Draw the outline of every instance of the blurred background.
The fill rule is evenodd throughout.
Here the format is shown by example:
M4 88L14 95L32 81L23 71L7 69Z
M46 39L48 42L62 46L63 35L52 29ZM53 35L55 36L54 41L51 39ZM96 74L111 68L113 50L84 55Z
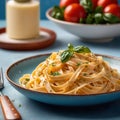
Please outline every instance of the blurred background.
M46 11L47 10L51 7L55 5L58 5L60 0L40 0L40 8L41 12L39 13L41 13L40 17L42 18L40 19L47 19L45 15ZM6 10L5 12L5 6L6 0L0 0L0 20L4 20L5 18L5 14Z
M40 17L42 18L40 19L47 19L45 13L46 13L46 9L47 10L51 7L55 5L58 5L60 0L40 0L40 8L41 12L39 13L41 13ZM5 8L5 4L6 0L0 0L0 20L4 20L5 18L5 11L6 13ZM118 0L119 2L120 4L120 0Z

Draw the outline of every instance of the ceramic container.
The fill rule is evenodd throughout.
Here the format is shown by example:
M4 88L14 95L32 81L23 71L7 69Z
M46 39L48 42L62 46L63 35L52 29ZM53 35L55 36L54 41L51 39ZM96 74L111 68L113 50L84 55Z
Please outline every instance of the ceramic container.
M116 37L120 36L120 23L116 24L83 24L68 22L60 20L58 20L54 18L51 16L52 8L50 8L46 13L47 18L51 21L53 22L65 31L66 31L76 36L80 37L80 40L89 42L100 43L109 42L111 41Z
M39 22L40 16L39 18L40 14L39 15L40 11L40 4L39 0L28 0L25 2L20 2L23 0L7 0L6 5L6 22L7 24L6 31L8 35L8 37L12 38L13 39L25 39L34 38L38 36L39 34Z

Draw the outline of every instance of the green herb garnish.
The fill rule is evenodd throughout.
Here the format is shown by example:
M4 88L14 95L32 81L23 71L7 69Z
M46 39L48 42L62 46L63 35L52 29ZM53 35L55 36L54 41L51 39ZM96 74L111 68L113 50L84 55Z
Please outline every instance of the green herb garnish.
M110 13L105 13L103 17L106 22L107 20L107 22L112 24L117 23L119 23L120 22L120 18L119 18L116 16Z
M23 105L19 104L19 108Z
M27 78L24 80L28 82L28 81L31 79Z
M60 75L60 73L58 72L51 72L51 75L56 76Z
M83 73L83 76L86 76L87 74L88 73Z
M54 6L54 7L51 14L52 17L60 20L64 20L64 9L66 8L62 8L58 6Z
M91 52L89 48L84 46L78 46L74 47L72 44L68 44L68 49L62 52L60 56L61 58L61 62L64 62L62 63L66 62L73 56L74 52L81 53L90 53Z
M30 0L14 0L17 2L21 2L22 3L32 1Z
M53 67L57 65L53 62L53 63L50 64L53 66Z
M60 54L61 60L62 62L66 62L73 56L73 52L69 50L64 50L66 51L62 52L61 56Z
M76 67L77 66L80 66L81 64L82 63L77 63Z
M84 46L78 46L74 48L74 52L81 53L90 53L91 52L89 48Z
M93 5L91 0L81 0L80 3L85 9L87 12L88 13L92 13L93 9Z

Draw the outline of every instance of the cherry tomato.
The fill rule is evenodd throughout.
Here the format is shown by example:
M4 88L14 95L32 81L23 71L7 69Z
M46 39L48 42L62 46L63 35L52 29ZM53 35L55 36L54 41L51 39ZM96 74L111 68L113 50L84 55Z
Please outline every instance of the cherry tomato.
M84 8L84 7L79 4L75 3L74 3L70 5L65 8L64 15L64 19L67 21L72 22L76 22L76 23L80 21L81 17L82 19L86 17L86 12Z
M104 8L104 13L110 13L120 18L120 9L119 5L115 4L111 4L107 6Z
M93 8L95 9L97 6L98 0L92 0Z
M97 5L103 7L103 10L107 5L112 4L118 4L118 0L98 0L98 1Z
M79 3L79 0L60 0L60 2L59 6L62 7L66 7L71 4L74 3Z

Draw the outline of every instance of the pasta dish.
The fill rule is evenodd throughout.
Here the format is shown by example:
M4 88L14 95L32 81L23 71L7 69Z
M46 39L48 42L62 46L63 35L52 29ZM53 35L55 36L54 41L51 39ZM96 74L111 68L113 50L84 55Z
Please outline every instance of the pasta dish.
M73 45L69 44L68 43L68 47L66 50L62 50L58 52L54 52L44 61L37 66L31 74L24 74L19 80L20 85L28 89L46 93L62 94L81 95L92 94L105 93L117 90L120 90L120 73L115 69L111 68L111 67L108 62L104 61L105 60L101 56L97 56L93 53L91 52L89 48L83 46L79 46L75 47Z

